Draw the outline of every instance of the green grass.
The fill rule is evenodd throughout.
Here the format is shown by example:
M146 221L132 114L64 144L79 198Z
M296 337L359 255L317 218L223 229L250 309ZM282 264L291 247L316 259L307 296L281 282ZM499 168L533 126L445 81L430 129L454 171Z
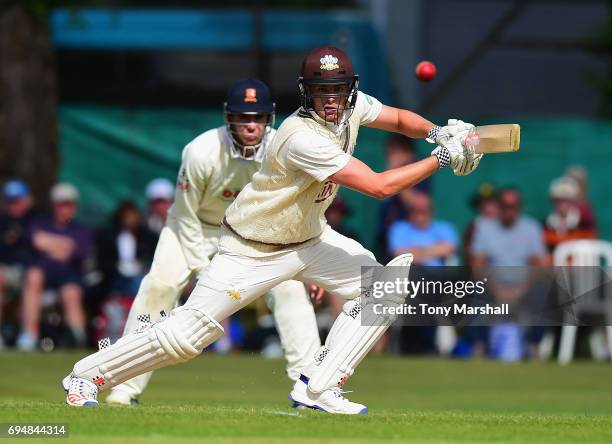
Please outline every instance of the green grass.
M368 358L349 382L352 398L369 406L370 415L350 417L290 409L286 400L290 385L284 374L282 360L265 360L256 356L218 356L207 354L187 364L161 370L154 377L138 408L75 409L64 405L59 381L81 354L30 354L0 353L0 423L15 422L68 423L70 430L70 441L116 443L232 442L279 443L293 442L330 443L425 442L430 443L612 443L612 367L606 364L576 363L566 367L539 363L508 365L482 361L457 361L426 359Z

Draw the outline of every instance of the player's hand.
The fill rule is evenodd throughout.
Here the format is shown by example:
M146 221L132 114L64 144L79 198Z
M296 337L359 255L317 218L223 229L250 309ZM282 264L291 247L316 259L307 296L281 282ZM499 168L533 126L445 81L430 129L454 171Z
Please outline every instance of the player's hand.
M458 119L449 119L446 126L440 127L435 127L431 129L426 141L442 146L444 146L450 139L457 138L464 140L470 130L474 128L474 125Z
M464 145L465 137L473 127L473 125L462 122L454 125L455 129L446 135L455 134L451 137L443 137L444 140L440 139L440 145L430 153L437 157L441 169L449 165L452 168L455 175L460 176L468 175L476 169L483 154L477 154L469 147Z
M478 166L480 161L484 154L478 154L468 153L464 160L457 168L453 168L453 173L457 176L464 176L468 175L474 171Z
M309 295L316 305L320 304L322 302L325 291L322 287L319 287L313 284L307 284L307 290Z

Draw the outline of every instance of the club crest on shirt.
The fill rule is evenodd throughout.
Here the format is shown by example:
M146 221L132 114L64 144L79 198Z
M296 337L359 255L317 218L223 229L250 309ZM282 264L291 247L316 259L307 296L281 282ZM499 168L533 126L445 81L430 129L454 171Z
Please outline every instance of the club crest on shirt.
M176 187L183 190L184 192L188 192L189 190L189 180L187 177L186 171L185 167L182 167L178 178Z
M338 187L337 183L327 180L323 185L319 193L315 199L314 203L319 203L324 201L328 199L334 195Z

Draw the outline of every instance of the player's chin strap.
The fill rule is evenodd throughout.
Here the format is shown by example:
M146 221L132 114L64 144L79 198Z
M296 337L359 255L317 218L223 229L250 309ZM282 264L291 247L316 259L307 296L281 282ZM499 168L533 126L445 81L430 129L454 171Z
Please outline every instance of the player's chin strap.
M308 387L312 392L319 393L331 388L343 385L353 373L356 367L395 320L398 315L389 315L371 316L369 304L372 298L367 302L360 297L345 303L342 311L334 323L329 333L325 344L316 354L314 363L307 372L309 378ZM398 266L409 267L413 259L412 254L404 254L393 259L387 266ZM388 304L398 305L404 302L406 294L391 295L384 301ZM368 309L368 320L362 325L362 307Z

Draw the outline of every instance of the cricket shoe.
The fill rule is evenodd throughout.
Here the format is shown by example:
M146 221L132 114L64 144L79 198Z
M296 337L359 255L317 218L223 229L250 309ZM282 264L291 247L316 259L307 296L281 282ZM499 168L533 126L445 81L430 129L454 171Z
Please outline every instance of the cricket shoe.
M84 379L77 377L72 373L63 379L61 383L62 387L67 393L66 400L66 404L78 407L97 407L98 405L97 397L98 389L94 383Z
M139 404L138 399L132 397L124 391L113 389L110 394L106 397L105 402L107 405L116 406L134 406Z
M338 387L331 388L321 393L314 393L308 389L308 380L305 376L301 375L294 385L289 397L295 407L303 406L308 408L336 414L368 414L368 408L361 404L352 402L343 396L343 391Z
M410 266L413 261L413 256L411 253L407 253L398 256L394 258L389 262L388 262L386 266Z

